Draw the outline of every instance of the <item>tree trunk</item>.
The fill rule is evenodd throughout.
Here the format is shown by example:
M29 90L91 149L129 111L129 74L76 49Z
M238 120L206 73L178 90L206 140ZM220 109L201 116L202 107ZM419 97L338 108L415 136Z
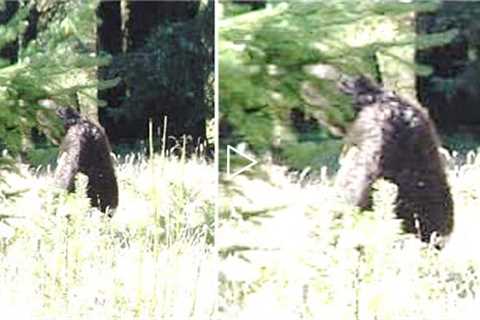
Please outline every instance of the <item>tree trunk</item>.
M0 57L4 59L8 60L12 63L16 62L18 54L19 46L18 39L0 49ZM7 1L4 3L4 7L2 11L0 11L0 25L5 24L14 16L18 9L20 3L16 2Z
M121 1L102 1L97 10L97 14L102 23L97 26L97 53L104 52L110 54L114 60L115 56L122 53L122 43L123 39L122 26ZM126 90L124 85L121 81L117 86L109 89L98 91L98 98L106 102L106 106L99 108L98 112L99 116L99 121L105 129L110 139L113 143L118 142L122 135L122 128L127 124L125 120L115 121L109 111L120 107L122 99L124 99ZM108 75L110 69L108 65L105 67L99 67L98 72L98 78L103 80L110 78Z

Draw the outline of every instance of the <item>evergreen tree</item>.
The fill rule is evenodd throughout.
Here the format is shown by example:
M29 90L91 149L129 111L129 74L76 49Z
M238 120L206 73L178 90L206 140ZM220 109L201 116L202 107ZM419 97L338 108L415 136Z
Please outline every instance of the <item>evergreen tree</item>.
M387 54L396 61L417 72L429 72L404 57L392 55L388 50L393 47L417 44L424 46L448 42L453 34L449 31L420 39L412 32L411 13L417 10L434 10L437 4L431 2L419 4L411 3L356 1L338 1L323 2L313 1L275 4L266 9L225 18L220 23L219 63L220 67L220 133L223 153L227 144L235 144L245 141L253 151L259 153L272 152L293 167L301 168L318 163L325 163L325 159L319 159L331 148L338 148L340 141L331 140L331 133L342 135L354 116L350 102L336 90L336 85L342 75L363 74L379 79L376 57L379 53ZM373 31L385 19L393 20L404 35L397 39L387 39L366 31ZM368 36L364 42L351 38L357 32Z
M62 3L65 7L62 15L55 15L43 24L41 30L31 27L38 19L32 19L32 12L37 10L36 1L20 2L17 10L0 26L0 48L17 47L16 57L4 57L0 62L0 146L3 152L0 161L0 170L13 170L12 157L17 156L34 128L54 141L59 139L61 132L61 127L52 110L41 106L39 102L43 99L51 99L60 104L73 104L72 96L78 95L96 101L87 90L91 88L112 86L114 82L109 81L98 83L94 78L83 75L92 73L97 66L108 62L107 57L95 57L93 49L87 48L87 39L92 36L91 27L96 24L95 12L98 1L87 1ZM0 1L0 10L8 9L4 1Z

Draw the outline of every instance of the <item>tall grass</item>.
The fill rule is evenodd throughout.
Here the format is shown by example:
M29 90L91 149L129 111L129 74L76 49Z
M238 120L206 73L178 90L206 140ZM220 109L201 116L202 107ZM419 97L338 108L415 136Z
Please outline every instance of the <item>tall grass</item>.
M77 179L77 193L69 194L54 188L51 170L35 170L22 166L20 174L9 173L5 178L13 190L27 190L19 196L1 200L2 213L10 217L0 220L0 308L4 319L209 319L213 313L216 294L215 254L213 250L213 226L215 199L215 168L200 158L183 159L153 154L149 157L133 154L117 160L116 171L120 192L120 202L111 219L89 206L89 202L85 195L86 177Z
M393 203L396 193L396 186L383 181L375 183L374 210L362 212L341 202L333 191L331 176L325 172L316 178L303 174L290 174L285 168L266 164L263 169L268 179L257 179L243 175L236 178L234 186L240 193L223 193L218 241L221 256L220 267L219 319L447 319L477 319L480 312L480 254L476 247L480 241L478 209L480 205L480 155L471 152L461 164L452 157L448 159L448 173L455 203L455 229L445 248L440 252L422 243L411 235L402 234L399 221L393 215Z

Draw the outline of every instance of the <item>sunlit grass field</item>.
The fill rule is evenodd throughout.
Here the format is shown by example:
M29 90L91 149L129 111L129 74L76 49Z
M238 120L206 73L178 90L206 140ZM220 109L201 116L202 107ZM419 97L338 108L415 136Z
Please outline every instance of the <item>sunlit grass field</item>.
M236 177L234 183L222 192L221 216L217 243L220 249L219 319L417 319L477 319L480 312L480 252L477 247L480 242L480 154L471 152L464 158L455 154L447 156L449 180L455 203L455 228L444 250L439 252L409 235L400 233L400 223L393 215L393 203L396 193L396 186L385 181L375 183L374 210L361 212L342 203L332 190L333 173L326 169L320 174L290 173L284 168L270 164L262 167L267 179L244 175Z
M151 158L133 154L116 160L120 203L112 219L89 207L89 202L85 195L86 177L77 179L77 192L71 195L55 189L51 169L34 169L20 166L20 174L11 173L6 176L9 187L6 192L26 190L16 198L0 199L1 214L10 216L0 220L0 307L3 319L210 319L215 309L217 269L213 242L216 189L216 168L197 157L189 160L158 156Z

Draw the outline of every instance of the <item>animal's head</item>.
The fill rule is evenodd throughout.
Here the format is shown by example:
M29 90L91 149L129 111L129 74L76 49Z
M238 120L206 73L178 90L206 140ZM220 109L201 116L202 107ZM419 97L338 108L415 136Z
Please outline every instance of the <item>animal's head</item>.
M359 109L364 106L374 103L376 100L378 95L384 91L380 87L375 84L368 78L362 75L341 81L338 87L341 92L348 95L352 96L354 101L354 106Z
M56 114L63 120L65 129L67 129L72 126L78 123L78 122L81 118L81 116L79 112L78 112L74 109L70 107L60 107L56 109Z

